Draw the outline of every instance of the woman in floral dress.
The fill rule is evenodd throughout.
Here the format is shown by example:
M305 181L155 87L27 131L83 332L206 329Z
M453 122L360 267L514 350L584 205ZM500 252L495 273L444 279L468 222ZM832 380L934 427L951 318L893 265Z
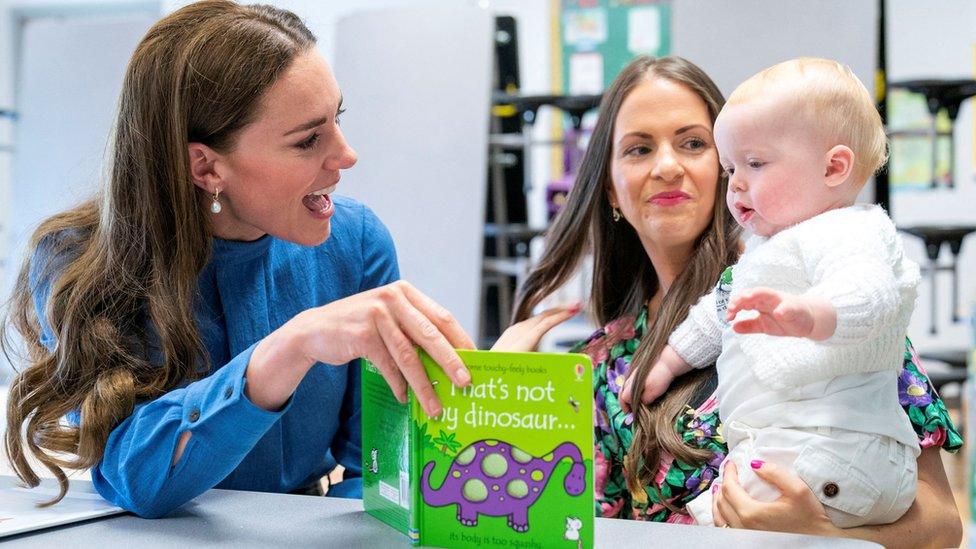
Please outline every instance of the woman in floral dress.
M672 522L690 522L682 507L705 489L715 489L716 523L723 526L864 538L889 546L958 545L962 527L941 461L940 447L953 452L962 443L939 398L932 392L908 342L900 389L902 402L919 435L923 450L918 459L919 483L915 505L894 524L840 530L832 525L815 493L795 475L768 462L755 472L783 494L777 502L760 502L749 497L737 483L734 468L727 468L723 486L713 485L717 467L726 452L714 392L716 385L714 367L682 377L661 398L629 415L621 412L616 395L629 375L638 388L674 328L687 316L688 308L712 288L725 268L736 262L740 251L739 230L724 203L726 181L720 171L711 128L724 101L717 87L702 70L684 59L638 57L622 70L606 93L575 183L564 208L547 234L547 249L523 285L514 316L516 322L494 347L505 350L531 350L548 329L575 314L580 306L554 308L532 317L535 307L569 281L589 251L593 254L592 284L587 308L602 329L575 348L592 356L595 367L597 507L601 516Z

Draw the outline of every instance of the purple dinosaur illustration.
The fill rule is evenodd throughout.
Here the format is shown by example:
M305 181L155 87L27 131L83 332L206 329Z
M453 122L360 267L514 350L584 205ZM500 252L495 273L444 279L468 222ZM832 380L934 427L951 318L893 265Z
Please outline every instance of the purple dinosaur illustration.
M440 488L434 489L430 482L430 475L435 465L434 461L428 462L423 471L421 487L424 502L430 506L439 507L454 504L458 506L457 519L462 525L475 526L479 515L492 516L506 516L508 525L518 532L528 531L528 510L544 490L556 465L564 458L570 458L573 463L563 482L566 493L576 497L585 491L585 466L579 449L570 442L563 443L541 458L533 456L505 442L494 440L482 440L471 444L457 454Z

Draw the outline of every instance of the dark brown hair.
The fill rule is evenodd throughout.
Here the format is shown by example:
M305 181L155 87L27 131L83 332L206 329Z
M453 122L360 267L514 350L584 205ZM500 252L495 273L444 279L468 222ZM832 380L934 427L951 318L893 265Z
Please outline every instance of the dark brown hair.
M60 494L47 504L59 502L68 489L64 469L87 469L100 462L108 436L132 411L137 402L155 398L208 369L209 359L192 313L198 275L209 260L212 230L201 191L190 180L188 142L200 142L220 151L232 151L238 131L254 119L261 97L298 55L314 47L315 38L294 13L272 7L215 0L193 3L156 22L136 48L125 74L112 141L109 173L98 198L44 221L32 236L27 257L19 273L6 324L11 324L25 339L26 366L17 373L10 388L7 412L6 450L16 474L27 484L35 487L40 480L27 458L30 454L59 479ZM41 317L34 305L40 285L50 284ZM54 336L48 348L41 343L43 317ZM73 410L81 413L77 427L61 420ZM157 356L149 357L149 324ZM15 354L10 341L4 342L5 353Z
M514 316L515 322L527 318L542 300L566 283L579 266L584 252L593 251L591 310L600 326L624 315L635 316L659 288L657 275L633 227L625 222L614 222L608 196L614 124L622 103L640 82L648 78L663 78L686 86L703 99L713 124L724 102L721 92L703 71L685 59L673 56L657 58L643 56L635 59L622 70L603 97L598 117L577 177L564 208L547 234L547 248L538 264L529 275L520 293ZM649 318L647 331L633 357L631 374L635 383L634 402L639 402L645 378L654 360L663 349L671 332L685 319L691 306L714 286L724 268L737 260L739 228L724 204L726 181L720 169L711 221L695 243L692 256L663 299L657 315ZM704 463L713 454L687 446L675 431L675 420L713 370L708 370L678 378L665 396L648 406L638 406L635 415L633 442L625 465L628 485L632 491L641 490L654 479L663 449L686 463Z

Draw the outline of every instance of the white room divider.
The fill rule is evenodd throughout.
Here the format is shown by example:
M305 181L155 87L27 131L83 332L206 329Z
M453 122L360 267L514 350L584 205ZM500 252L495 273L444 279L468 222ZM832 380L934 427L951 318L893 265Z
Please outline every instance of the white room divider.
M390 229L397 246L402 276L450 310L474 339L478 333L492 64L494 20L491 13L477 8L428 7L364 11L339 20L336 29L335 70L348 112L341 120L346 137L359 154L359 163L345 175L337 193L354 197L370 206Z

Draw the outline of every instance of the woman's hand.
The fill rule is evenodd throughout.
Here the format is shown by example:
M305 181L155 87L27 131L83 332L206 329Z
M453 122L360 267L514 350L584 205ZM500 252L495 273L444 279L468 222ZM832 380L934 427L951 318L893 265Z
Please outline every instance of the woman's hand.
M798 476L773 463L757 462L761 467L753 469L757 476L777 489L782 494L775 502L765 502L754 499L739 484L735 465L730 461L724 467L723 483L715 490L713 500L713 515L716 526L820 535L837 535L839 531L828 518L823 506L810 489Z
M555 326L575 316L581 309L581 303L575 303L571 305L553 307L537 315L515 324L506 329L492 347L492 351L523 352L530 352L536 350L543 336Z
M377 367L399 401L406 402L407 386L413 389L426 413L434 417L441 412L441 407L414 347L422 347L444 370L456 386L462 387L470 383L470 375L454 348L476 348L471 339L448 311L406 282L400 281L300 313L259 343L254 352L247 370L247 396L257 405L267 409L277 409L284 405L310 367L317 362L343 364L358 358L366 358Z

